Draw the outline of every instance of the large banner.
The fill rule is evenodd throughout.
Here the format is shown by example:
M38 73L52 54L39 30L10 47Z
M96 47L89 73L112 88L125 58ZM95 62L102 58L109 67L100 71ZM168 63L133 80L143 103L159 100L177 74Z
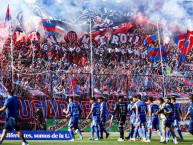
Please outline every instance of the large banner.
M68 130L68 119L47 119L46 122L47 130L50 131L64 131ZM91 120L81 119L79 121L79 128L84 132L90 132L90 130ZM118 132L118 122L117 120L113 120L112 125L111 126L110 120L107 120L105 126L106 129L110 132ZM130 125L130 120L127 120L125 126L124 130L127 131L129 131Z
M68 129L68 119L47 119L46 122L46 130L49 131L67 131ZM112 132L117 132L119 131L118 124L118 120L113 120L112 124L111 125L110 120L107 120L105 125L105 129L106 127L107 131ZM90 132L90 130L91 120L81 119L79 121L79 127L81 131L86 132ZM180 127L183 133L184 132L188 132L189 125L189 121L181 121L180 123ZM126 123L125 124L124 130L125 132L129 132L130 130L130 119L127 119Z
M44 118L46 118L46 122L47 130L54 131L67 131L68 129L68 119L66 119L66 116L64 112L63 114L63 109L67 108L68 103L66 101L62 100L19 100L20 104L20 108L19 113L21 119L24 120L28 120L33 119L36 113L36 110L39 109L43 112ZM79 124L79 128L80 126L81 130L86 132L90 131L90 125L91 121L90 120L86 120L84 119L88 114L90 110L91 105L90 105L89 101L79 100L77 103L79 104L82 110L82 115ZM118 131L117 122L115 119L111 127L110 124L109 119L106 123L106 127L108 131L112 131L114 132ZM108 112L109 117L107 118L110 118L113 111L114 106L116 102L115 100L108 100L107 103ZM186 114L189 104L185 101L182 100L179 102L182 110L183 116ZM183 132L186 132L188 127L189 122L188 120L180 123ZM129 131L129 118L126 124L125 131ZM0 105L3 106L4 101L0 99ZM4 114L0 117L4 119Z
M35 114L37 109L41 109L39 110L42 111L45 118L65 118L66 116L64 112L63 113L63 109L67 108L68 103L66 101L56 100L19 100L20 104L20 108L19 113L21 119L29 119L34 118ZM82 114L82 118L85 118L88 114L90 110L91 105L90 105L89 101L81 101L77 102L80 106L83 112ZM115 104L115 101L113 100L109 100L107 103L109 114L109 116L112 112ZM3 106L4 101L0 100L0 105ZM3 115L2 117L4 117Z
M21 119L29 119L34 118L35 114L37 109L41 109L39 110L42 111L45 118L66 118L66 116L64 112L63 113L63 109L67 108L68 104L66 101L58 100L19 100L20 104L20 108L19 113ZM82 118L85 118L88 114L90 110L91 105L90 105L89 101L78 101L77 103L79 104L82 110ZM109 114L109 115L112 114L113 109L115 104L115 101L113 100L109 100L107 103ZM4 101L2 100L0 100L0 106L3 106ZM2 118L5 116L1 116Z
M30 119L34 118L37 109L41 109L39 110L42 111L45 118L66 118L66 116L64 112L63 113L63 109L66 109L68 105L68 102L63 100L19 100L20 106L19 114L21 119ZM80 100L77 102L82 110L82 114L81 118L86 118L86 117L90 111L90 109L91 105L90 105L89 101ZM109 100L108 99L107 104L109 119L113 112L114 106L116 102L115 100ZM189 104L185 102L180 104L182 110L183 116L185 115L188 109ZM0 106L3 106L4 102L3 100L0 100ZM3 118L4 118L4 114L0 117Z
M70 135L68 131L23 131L24 136L26 140L69 140L71 139ZM9 140L20 140L20 139L16 132L10 132L8 133L7 134L6 139ZM0 132L0 136L2 133L3 132Z

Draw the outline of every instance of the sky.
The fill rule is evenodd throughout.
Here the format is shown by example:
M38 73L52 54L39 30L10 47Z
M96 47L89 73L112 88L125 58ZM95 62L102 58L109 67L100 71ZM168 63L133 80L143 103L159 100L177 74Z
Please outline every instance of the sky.
M192 16L193 12L192 8L193 8L192 0L132 0L5 0L0 0L0 21L2 22L4 21L6 9L9 3L10 7L12 18L14 24L19 25L21 21L25 23L27 31L37 30L42 17L46 17L48 19L53 20L57 20L66 21L74 25L81 21L81 18L87 10L91 10L95 11L97 7L98 8L105 8L118 11L122 11L124 14L128 11L132 11L134 13L141 11L145 14L147 18L153 21L157 21L165 26L165 31L171 31L169 25L176 25L180 26L180 29L185 32L189 29L193 29L193 25Z

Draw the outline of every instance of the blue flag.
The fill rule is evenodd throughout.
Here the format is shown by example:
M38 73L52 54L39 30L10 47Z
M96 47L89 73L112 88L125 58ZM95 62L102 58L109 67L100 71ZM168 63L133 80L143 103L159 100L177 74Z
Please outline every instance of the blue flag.
M11 16L9 6L9 4L7 8L5 20L7 21L11 20Z

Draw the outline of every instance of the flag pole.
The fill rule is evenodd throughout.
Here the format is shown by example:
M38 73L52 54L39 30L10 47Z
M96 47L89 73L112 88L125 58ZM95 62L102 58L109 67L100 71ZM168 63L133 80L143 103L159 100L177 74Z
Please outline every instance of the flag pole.
M92 40L92 22L91 15L89 15L90 17L90 65L91 69L90 67L91 81L91 86L90 84L91 88L91 96L93 99L94 95L94 86L93 79L94 81L93 74L93 59L92 61L93 57L93 53Z
M11 41L10 45L11 57L11 81L12 83L11 82L12 86L12 90L14 90L14 70L13 63L14 65L13 51L13 40L12 35L13 35L12 20L10 14L9 4L7 9L6 16L6 20L8 20L9 24L8 22L9 26L9 33Z
M158 41L160 53L160 57L161 63L162 67L161 65L162 73L162 79L163 85L163 89L164 93L163 91L163 97L165 97L166 93L165 82L165 78L163 66L163 60L161 46L161 42L160 35L159 24L157 20L157 27L158 37Z
M10 29L11 43L11 66L12 80L12 90L14 90L14 74L13 61L14 61L13 58L13 40L12 35L13 31L12 26L12 20L11 22Z

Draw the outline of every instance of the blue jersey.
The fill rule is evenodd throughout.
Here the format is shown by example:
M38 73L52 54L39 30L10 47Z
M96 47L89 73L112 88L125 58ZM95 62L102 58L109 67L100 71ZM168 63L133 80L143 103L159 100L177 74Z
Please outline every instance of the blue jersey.
M146 115L147 107L146 103L143 101L138 101L140 102L136 102L135 107L138 108L138 116L137 117L142 120L143 118L143 120L146 119Z
M132 103L128 105L128 111L130 112L131 116L133 119L136 118L136 112L134 108L133 108L135 104L136 103Z
M68 105L68 109L70 113L71 117L79 118L80 113L79 112L80 108L78 104L77 106L77 104L73 102Z
M131 108L132 103L130 104L128 104L128 112L130 116L132 113L132 106Z
M18 118L19 114L19 104L18 100L15 96L12 96L8 97L5 101L4 106L6 106L6 118L9 119L10 117L17 118Z
M165 106L166 111L169 112L167 111L172 111L173 109L171 105L166 103ZM167 118L167 119L172 120L174 119L174 114L172 113L168 115Z
M150 104L148 107L148 111L151 112L151 119L157 119L158 117L158 115L154 113L157 113L159 110L159 106L156 104Z
M191 101L190 106L188 109L188 110L190 113L190 119L193 120L193 103Z
M174 115L174 119L178 119L179 118L178 111L179 113L181 109L179 104L177 103L173 103Z
M100 105L100 111L102 118L107 118L108 110L107 108L106 101L103 101Z
M96 103L93 103L91 107L92 113L92 117L94 118L95 117L100 118L100 104Z

